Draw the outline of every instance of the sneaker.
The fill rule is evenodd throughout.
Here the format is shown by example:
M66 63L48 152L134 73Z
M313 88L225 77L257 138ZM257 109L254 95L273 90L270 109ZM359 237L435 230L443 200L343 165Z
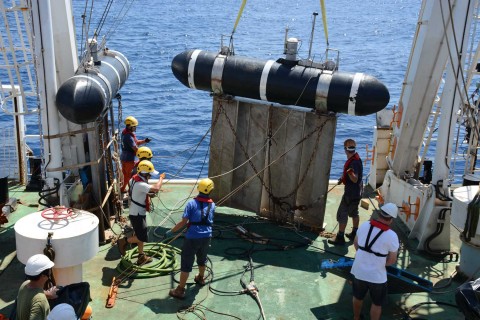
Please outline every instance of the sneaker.
M204 277L200 277L200 275L196 275L194 278L194 282L199 285L202 286L204 286L206 283Z
M118 249L122 257L123 256L124 256L126 252L126 248L127 244L128 243L126 238L122 238L117 241L117 243Z
M184 299L185 297L185 288L180 288L178 285L175 289L171 289L169 292L169 295L172 297L179 299Z
M328 243L335 245L343 245L347 242L345 242L345 238L342 236L338 236L338 233L334 240L328 240Z
M141 266L142 265L149 263L153 261L153 258L148 256L144 254L140 254L138 257L137 261L137 265Z

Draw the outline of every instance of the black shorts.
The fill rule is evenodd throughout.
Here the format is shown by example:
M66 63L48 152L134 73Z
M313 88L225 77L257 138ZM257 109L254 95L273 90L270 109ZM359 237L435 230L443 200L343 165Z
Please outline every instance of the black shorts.
M205 266L207 261L207 255L209 247L210 247L211 239L209 236L208 238L190 239L185 238L184 241L181 254L181 272L191 272L195 258L196 257L198 266Z
M148 242L148 236L146 219L146 215L138 215L134 216L129 214L129 218L135 233L136 237L142 242Z
M385 304L387 300L387 282L379 284L377 283L372 283L354 278L353 279L353 295L356 299L361 300L365 298L367 291L369 291L372 302L374 305L381 306Z

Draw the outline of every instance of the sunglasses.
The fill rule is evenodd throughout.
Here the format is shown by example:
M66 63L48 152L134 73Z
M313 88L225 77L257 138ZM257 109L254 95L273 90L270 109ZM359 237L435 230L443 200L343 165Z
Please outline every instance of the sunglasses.
M349 147L345 147L343 148L347 151L351 151L349 152L354 151L355 151L356 147L354 146L347 146Z

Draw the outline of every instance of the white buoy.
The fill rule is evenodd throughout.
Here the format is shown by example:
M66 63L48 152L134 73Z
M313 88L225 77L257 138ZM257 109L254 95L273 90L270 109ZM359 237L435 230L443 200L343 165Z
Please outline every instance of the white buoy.
M63 209L64 216L59 216L54 218L53 210L45 212L48 219L44 218L41 212L34 212L20 219L14 226L15 232L17 256L20 262L25 264L30 257L35 254L42 253L47 244L48 233L53 233L51 240L52 247L55 252L54 267L53 271L57 285L63 286L74 283L82 282L82 263L91 259L97 254L99 242L98 228L99 220L95 215L89 212L81 210L67 210L72 214L66 217L67 209Z

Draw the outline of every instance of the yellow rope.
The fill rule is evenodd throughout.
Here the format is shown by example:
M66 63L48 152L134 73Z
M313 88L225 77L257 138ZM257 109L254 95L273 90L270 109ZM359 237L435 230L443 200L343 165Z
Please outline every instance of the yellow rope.
M327 47L329 46L328 33L328 28L327 24L326 15L325 0L320 0L321 7L322 13L322 18L324 29L325 36L327 45Z
M245 6L247 1L248 0L243 0L242 3L242 4L238 13L236 21L233 29L232 34L232 36L235 31L241 17Z

